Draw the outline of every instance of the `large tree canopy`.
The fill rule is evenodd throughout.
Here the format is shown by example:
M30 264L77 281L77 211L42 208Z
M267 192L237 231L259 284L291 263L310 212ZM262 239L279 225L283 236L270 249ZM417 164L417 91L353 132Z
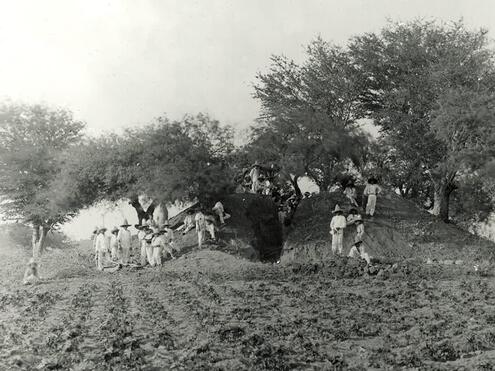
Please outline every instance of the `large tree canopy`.
M466 30L461 22L447 25L430 22L417 21L405 24L391 24L380 32L357 37L350 43L350 54L356 69L356 77L365 83L360 98L363 111L379 125L382 134L401 159L407 161L413 172L428 174L434 189L434 212L447 222L449 218L449 198L464 173L474 171L493 155L493 138L495 111L493 104L495 81L495 68L492 51L488 46L488 40L485 29L474 32Z
M360 87L353 75L353 68L345 51L318 38L307 47L307 61L301 66L283 56L272 56L270 71L265 74L258 74L254 97L261 101L262 114L258 125L253 128L253 136L247 150L258 159L266 159L279 163L287 174L292 174L295 186L297 186L297 178L303 175L311 176L323 190L334 181L347 162L351 161L359 167L362 156L361 151L366 147L367 137L357 130L356 117Z
M61 196L51 185L61 174L61 155L72 148L81 138L81 131L84 126L82 122L75 120L70 112L60 109L53 109L40 105L5 104L0 107L0 193L3 199L3 213L10 218L19 218L33 226L33 252L35 256L41 251L46 233L57 224L65 221L73 215L79 209L80 205L75 203L71 205L54 201Z
M226 160L233 150L231 128L222 126L216 121L203 114L195 116L187 116L181 121L170 121L162 116L153 123L144 127L126 130L122 135L111 135L85 141L65 161L64 174L59 183L61 187L74 189L71 202L78 203L82 199L87 206L99 200L115 200L127 198L136 209L139 220L150 217L141 207L138 201L138 195L144 194L153 199L151 210L157 205L185 199L191 200L197 198L203 201L209 201L231 191L231 172Z

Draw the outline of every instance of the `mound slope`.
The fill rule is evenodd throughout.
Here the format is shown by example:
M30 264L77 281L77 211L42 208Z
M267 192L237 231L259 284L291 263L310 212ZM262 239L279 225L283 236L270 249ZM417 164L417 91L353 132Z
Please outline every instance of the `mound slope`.
M372 218L365 217L365 235L363 241L368 252L375 257L393 259L429 259L441 261L447 260L468 262L495 259L495 244L485 239L476 236L454 225L444 223L424 210L420 209L413 203L404 199L392 192L386 192L378 199L376 215ZM347 211L352 208L341 193L320 194L313 198L303 200L298 209L284 245L281 261L285 263L327 259L331 254L331 238L329 234L329 226L333 209L337 203ZM351 226L345 230L344 239L344 254L348 253L353 242L355 227Z
M271 261L276 260L280 255L283 243L282 228L278 220L277 207L269 197L248 193L228 195L221 200L227 213L231 214L231 218L227 222L218 232L219 241L214 248L252 260ZM176 244L181 251L187 251L197 246L197 236L195 228L184 235L177 233ZM181 224L186 214L185 211L170 219L170 223L174 227Z

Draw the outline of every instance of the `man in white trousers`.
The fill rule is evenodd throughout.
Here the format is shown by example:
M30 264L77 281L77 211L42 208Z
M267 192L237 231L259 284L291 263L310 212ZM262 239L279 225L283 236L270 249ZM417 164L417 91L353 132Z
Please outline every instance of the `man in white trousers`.
M140 249L140 262L141 266L145 266L147 262L147 258L146 249L147 244L145 240L146 233L146 229L150 228L149 227L144 225L136 225L136 227L139 231L137 235L139 243Z
M130 253L132 242L132 238L131 233L128 228L130 225L126 219L124 219L124 223L120 227L117 237L118 242L121 254L121 260L122 264L127 265L129 264Z
M96 237L95 249L97 270L103 270L108 260L109 246L107 237L105 233L107 229L104 227L100 227L98 233Z
M379 182L374 178L373 177L368 180L368 184L367 184L363 193L363 195L367 196L366 214L372 216L374 215L376 207L376 202L378 194L380 194L382 190L381 189L379 185L377 183Z
M205 238L206 226L205 216L202 211L203 210L199 209L195 216L195 226L197 231L198 237L198 248L201 249L202 247L203 242Z
M330 233L332 236L332 252L335 256L335 254L342 255L343 247L344 230L347 226L347 222L342 210L337 204L333 212L334 215L331 220L330 227Z
M219 218L221 225L223 225L225 224L225 220L230 218L230 215L226 213L225 213L223 205L219 200L212 209L216 214Z

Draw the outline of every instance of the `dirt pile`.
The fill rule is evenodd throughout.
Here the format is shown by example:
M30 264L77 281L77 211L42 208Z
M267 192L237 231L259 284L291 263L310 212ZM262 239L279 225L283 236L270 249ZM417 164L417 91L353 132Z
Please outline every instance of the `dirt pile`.
M410 259L437 261L448 261L468 263L480 261L490 261L495 259L495 244L489 241L469 233L451 224L444 223L412 203L391 192L387 192L382 196L378 198L376 215L372 218L365 217L365 235L363 240L366 250L371 256L383 259L401 260ZM328 232L333 209L337 203L347 211L352 208L341 193L333 193L319 195L302 201L295 216L291 229L285 242L282 257L282 262L287 263L303 261L317 261L328 260L331 255L331 237ZM348 253L352 244L355 233L355 227L351 226L345 230L344 247L344 254Z
M218 235L219 239L217 243L209 244L212 248L249 259L249 260L274 261L279 258L283 243L282 228L278 220L277 210L276 206L269 197L252 194L234 194L225 197L222 201L225 209L231 216L226 225L220 228ZM176 239L176 246L183 252L188 252L197 246L197 236L194 228L185 235L177 232ZM175 227L181 224L186 214L183 212L171 219L171 225Z

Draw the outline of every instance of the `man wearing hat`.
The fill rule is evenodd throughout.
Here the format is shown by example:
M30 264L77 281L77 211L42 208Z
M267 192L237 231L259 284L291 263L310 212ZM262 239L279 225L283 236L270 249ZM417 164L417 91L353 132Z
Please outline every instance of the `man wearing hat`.
M38 264L33 257L32 257L28 263L27 268L24 274L23 285L35 284L39 282L41 278L39 277L38 270Z
M96 239L98 235L99 229L98 225L97 227L96 225L93 231L91 236L92 244L94 250L96 253Z
M185 217L182 225L175 230L180 232L183 228L184 229L182 233L183 235L187 234L187 232L195 227L194 213L195 213L193 209L188 209L186 212L187 215Z
M333 213L334 215L331 220L330 227L330 233L332 236L332 253L340 255L342 254L343 246L344 228L346 228L347 223L342 210L339 205L336 205Z
M175 250L174 245L174 233L173 229L171 229L168 221L167 220L164 224L163 229L165 233L163 235L165 242L164 251L170 255L172 259L175 259L175 255L174 257L173 252Z
M111 231L110 241L110 245L111 259L114 260L118 260L120 259L119 248L117 239L117 235L119 231L117 227L114 227Z
M230 218L230 214L225 213L225 211L223 205L219 200L214 206L212 209L215 212L219 218L221 225L223 225L225 224L225 220Z
M376 178L372 177L368 180L368 183L365 188L363 194L367 196L366 213L368 215L373 216L375 212L377 197L377 195L381 193L381 188L378 184L378 182Z
M107 229L104 227L100 227L96 239L95 249L96 259L96 265L98 270L103 270L104 267L108 259L108 252L109 250L107 237L106 237L105 233Z
M346 185L344 190L344 194L349 200L352 206L357 207L358 207L358 204L356 199L357 197L357 192L354 183L351 181Z
M249 174L249 175L251 179L251 189L252 193L257 193L258 190L260 185L259 182L260 172L260 168L259 163L260 162L256 161L251 170Z
M123 264L125 265L129 264L130 250L131 250L132 240L131 232L127 229L130 225L125 218L123 223L120 227L117 237L118 242L121 253L121 259Z
M362 241L364 234L364 223L361 216L359 214L358 217L355 222L356 227L356 231L355 242L358 241Z
M136 225L136 227L139 231L137 235L140 247L140 264L145 267L147 260L146 248L147 244L145 240L146 234L146 230L150 228L146 225Z
M153 234L152 244L153 250L153 262L152 266L156 265L161 267L162 263L162 257L164 251L168 253L174 259L173 251L172 247L173 239L173 231L169 227L168 221L165 221L163 228L157 232Z
M363 245L362 247L363 241L361 240L357 240L351 248L348 257L355 258L361 258L363 259L367 262L368 266L371 262L370 255L365 252L364 247Z
M205 238L206 226L205 216L203 213L201 208L199 208L195 216L195 223L198 236L198 248L200 249L202 248L202 244Z
M216 224L216 220L213 214L209 212L205 214L205 228L208 233L213 241L216 241L216 237L215 233L217 230Z
M355 224L356 220L360 219L361 217L356 208L351 208L347 217L347 226Z
M150 227L148 226L144 228L144 232L145 234L143 239L144 243L145 253L146 258L150 266L154 266L155 264L153 253L152 240L153 240L154 232L158 231L157 230L157 229L154 230Z

